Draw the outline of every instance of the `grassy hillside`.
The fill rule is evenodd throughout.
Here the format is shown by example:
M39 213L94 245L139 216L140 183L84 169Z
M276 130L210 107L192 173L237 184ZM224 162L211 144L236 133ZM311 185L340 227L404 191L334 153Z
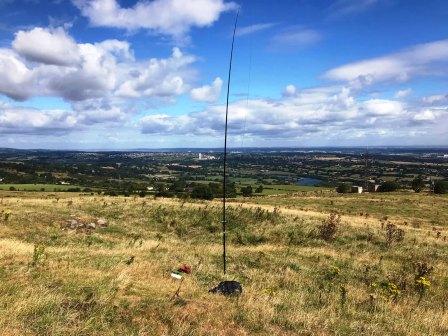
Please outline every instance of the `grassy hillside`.
M406 194L349 196L309 192L290 197L271 197L251 199L229 205L229 279L236 279L244 285L244 293L240 299L211 295L207 291L222 279L219 202L183 202L174 200L85 196L69 194L21 193L0 192L0 335L393 335L446 335L448 331L448 229L446 225L448 198ZM172 298L180 282L170 278L170 271L184 263L191 265L193 270L181 285L180 298ZM80 224L98 223L98 219L106 219L109 225L87 228ZM69 219L76 219L77 229L66 225ZM343 214L338 223L338 216L328 217L332 210Z

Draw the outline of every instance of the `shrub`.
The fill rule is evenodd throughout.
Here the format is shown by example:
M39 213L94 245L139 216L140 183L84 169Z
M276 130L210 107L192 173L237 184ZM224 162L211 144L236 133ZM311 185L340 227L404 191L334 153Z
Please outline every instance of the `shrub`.
M425 186L423 179L420 176L416 178L412 181L412 189L417 193L419 193Z
M394 242L400 242L404 240L404 234L405 236L404 230L403 230L399 228L395 225L391 223L387 223L385 230L386 230L386 241L389 246Z
M387 181L383 183L378 189L379 192L390 192L397 191L400 187L398 183L394 181Z
M14 186L10 186L9 189L11 191L16 191L16 188Z
M437 194L444 194L448 193L448 181L436 181L434 185L434 193Z
M339 193L351 193L351 185L347 183L342 183L337 186L336 191Z
M319 237L327 241L329 241L333 240L336 234L341 223L341 220L340 216L335 213L331 213L327 219L320 225L318 229Z
M248 186L241 188L242 195L245 197L249 197L253 195L253 189L251 185L248 185Z
M191 195L192 198L197 199L212 200L214 197L212 191L208 185L200 184L193 188Z

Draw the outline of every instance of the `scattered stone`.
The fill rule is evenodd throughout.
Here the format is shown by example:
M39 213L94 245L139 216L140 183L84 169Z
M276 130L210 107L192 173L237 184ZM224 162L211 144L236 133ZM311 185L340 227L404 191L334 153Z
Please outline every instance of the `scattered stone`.
M64 222L66 223L61 225L62 230L63 229L67 229L71 230L84 231L90 232L98 228L103 228L108 226L108 222L104 219L100 219L93 221L86 219L69 219Z
M106 219L102 218L101 218L97 220L97 223L100 228L104 228L108 226L108 223Z
M78 221L74 219L70 219L69 221L68 219L68 227L71 229L76 229L79 225Z

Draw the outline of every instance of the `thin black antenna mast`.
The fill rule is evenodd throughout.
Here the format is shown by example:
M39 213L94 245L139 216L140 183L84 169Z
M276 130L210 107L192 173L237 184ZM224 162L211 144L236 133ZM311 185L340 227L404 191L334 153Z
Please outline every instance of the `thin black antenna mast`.
M222 211L222 215L223 251L223 271L226 275L226 223L227 225L226 216L226 202L227 180L227 140L228 118L229 100L230 92L231 72L232 68L233 54L235 38L237 26L239 10L236 15L233 34L232 41L229 66L227 88L226 110L225 121L225 132L224 143L223 176L223 180Z

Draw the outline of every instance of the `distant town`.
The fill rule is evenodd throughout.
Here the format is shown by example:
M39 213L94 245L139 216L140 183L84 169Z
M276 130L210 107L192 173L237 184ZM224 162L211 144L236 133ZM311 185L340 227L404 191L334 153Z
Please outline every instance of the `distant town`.
M222 192L222 151L210 149L146 150L102 152L0 149L0 188L12 190L33 191L73 191L98 192L112 195L153 194L163 196L196 196L200 198L219 197ZM448 179L448 148L369 148L259 149L233 149L229 154L229 196L244 196L277 194L294 192L316 188L335 188L342 193L358 193L388 191L403 189L433 190L436 184Z

